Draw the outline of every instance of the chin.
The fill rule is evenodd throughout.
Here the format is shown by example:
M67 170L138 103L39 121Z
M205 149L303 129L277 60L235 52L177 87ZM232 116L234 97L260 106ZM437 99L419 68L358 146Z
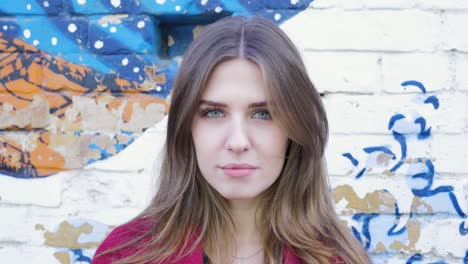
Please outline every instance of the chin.
M261 193L236 193L230 192L228 193L220 193L225 199L230 200L248 200L257 198L260 194Z

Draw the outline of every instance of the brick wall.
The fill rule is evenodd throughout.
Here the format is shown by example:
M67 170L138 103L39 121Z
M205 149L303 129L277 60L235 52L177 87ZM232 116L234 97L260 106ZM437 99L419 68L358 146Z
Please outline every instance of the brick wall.
M326 156L338 214L368 249L375 263L468 263L468 165L468 37L468 2L463 0L427 1L417 0L395 1L364 0L266 1L167 1L73 0L67 1L17 0L11 3L0 3L0 214L0 258L2 263L88 263L99 243L112 228L139 213L154 193L152 186L156 177L152 170L164 139L168 95L182 54L202 26L230 14L260 14L279 24L300 48L312 79L323 96L331 126L331 134Z

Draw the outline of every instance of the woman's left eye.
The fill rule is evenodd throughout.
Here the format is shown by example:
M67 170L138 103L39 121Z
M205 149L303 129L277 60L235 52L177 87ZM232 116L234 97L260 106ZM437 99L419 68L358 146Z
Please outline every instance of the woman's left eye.
M259 118L264 119L271 119L270 113L266 110L264 110L256 112L256 114L262 114L260 115L261 117Z

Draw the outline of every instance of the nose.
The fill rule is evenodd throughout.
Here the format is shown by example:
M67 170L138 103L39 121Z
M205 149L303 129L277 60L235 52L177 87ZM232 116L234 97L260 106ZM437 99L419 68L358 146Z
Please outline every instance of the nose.
M238 119L236 120L233 119L229 127L228 133L226 141L226 148L231 151L238 153L244 152L250 148L250 143L247 128L247 126L244 121Z

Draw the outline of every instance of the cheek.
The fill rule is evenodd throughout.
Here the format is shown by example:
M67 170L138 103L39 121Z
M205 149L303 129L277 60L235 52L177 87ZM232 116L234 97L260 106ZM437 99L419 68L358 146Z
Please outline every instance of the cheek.
M285 153L287 148L288 138L286 134L280 130L274 130L272 131L264 131L267 133L262 133L257 139L261 146L264 146L264 150L266 155L268 156L268 154L278 157L279 156L284 156Z

